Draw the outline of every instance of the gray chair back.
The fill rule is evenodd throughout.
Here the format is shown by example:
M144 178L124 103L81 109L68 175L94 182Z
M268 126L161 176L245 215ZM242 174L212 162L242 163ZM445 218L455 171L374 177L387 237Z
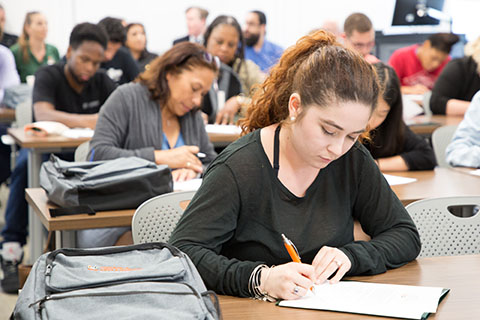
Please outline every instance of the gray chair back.
M439 167L451 167L446 160L446 149L450 143L458 126L456 125L451 125L447 126L443 126L438 128L433 131L432 136L432 144L436 159Z
M86 141L81 144L75 149L74 156L74 161L76 162L87 161L87 159L89 148L89 141Z
M415 223L419 232L422 245L420 256L421 257L463 255L480 253L480 196L461 196L457 197L449 197L425 199L414 202L405 207Z
M26 124L32 123L33 119L33 109L31 96L17 105L15 111L16 122L16 126L19 128L23 128Z
M171 234L183 213L186 206L193 197L196 191L184 191L182 192L173 192L157 196L146 201L137 208L132 219L132 234L134 244L157 242L168 242Z

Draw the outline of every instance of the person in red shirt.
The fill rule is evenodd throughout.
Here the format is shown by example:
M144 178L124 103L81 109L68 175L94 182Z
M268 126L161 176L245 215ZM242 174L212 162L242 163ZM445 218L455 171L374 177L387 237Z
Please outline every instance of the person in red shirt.
M449 33L437 33L432 35L421 44L416 44L396 50L389 59L389 63L395 70L401 82L401 90L403 94L423 94L432 89L434 84L444 67L450 60L449 54L453 45L459 40L459 36Z

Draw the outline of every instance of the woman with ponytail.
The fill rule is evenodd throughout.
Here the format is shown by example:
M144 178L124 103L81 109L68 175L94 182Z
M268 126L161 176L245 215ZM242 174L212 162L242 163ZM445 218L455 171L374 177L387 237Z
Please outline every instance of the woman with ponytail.
M26 77L30 75L34 75L37 70L40 66L53 64L59 60L59 54L57 48L45 42L48 30L47 22L45 16L39 12L36 11L27 13L24 23L22 33L17 43L11 47L11 49L14 55L17 68L22 83L26 83Z
M205 175L202 185L184 213L170 239L171 243L190 256L208 287L221 294L258 298L270 301L277 299L295 299L304 296L312 285L329 281L336 284L344 275L376 274L402 265L414 259L420 251L420 239L414 224L402 204L391 190L369 153L358 140L365 134L370 116L375 108L380 90L375 69L357 53L340 45L332 34L320 31L303 37L285 52L266 80L255 93L245 119L241 120L244 136L227 147L210 166ZM284 246L282 233L295 244L303 263L293 262ZM371 240L363 241L354 238L354 220L358 221Z

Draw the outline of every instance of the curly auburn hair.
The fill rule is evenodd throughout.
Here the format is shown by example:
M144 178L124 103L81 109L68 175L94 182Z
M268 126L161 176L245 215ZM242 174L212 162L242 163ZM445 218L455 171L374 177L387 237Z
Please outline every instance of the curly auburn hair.
M364 58L354 51L339 44L333 34L320 30L300 38L295 45L285 51L277 65L273 67L269 77L258 88L255 92L245 117L239 121L243 134L277 123L283 122L289 117L288 104L291 94L296 93L300 95L302 107L306 108L313 105L321 107L325 107L343 102L355 102L370 106L374 110L380 90L375 70ZM296 118L298 119L302 116L303 112Z

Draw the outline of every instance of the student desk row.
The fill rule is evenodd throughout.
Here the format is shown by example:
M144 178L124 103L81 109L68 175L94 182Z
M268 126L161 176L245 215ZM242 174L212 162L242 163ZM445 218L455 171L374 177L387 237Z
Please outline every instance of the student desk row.
M80 138L76 139L59 136L38 137L25 134L23 128L9 128L8 133L21 148L29 148L28 159L28 186L31 188L39 186L39 174L42 162L42 155L48 153L69 152L73 152L75 148L84 142L90 140L90 138ZM38 239L43 236L43 228L33 212L31 207L29 207L29 234ZM221 145L231 142L238 138L238 134L225 134L216 133L208 135L214 144L217 143ZM32 241L31 246L32 257L30 262L34 261L42 251L42 241Z
M419 135L426 136L430 137L434 130L442 126L453 125L457 125L463 120L463 116L456 116L434 115L428 116L424 115L420 115L413 118L407 121L406 122L410 129L415 133Z
M43 225L49 231L56 231L56 247L71 247L75 242L73 230L106 227L130 226L134 210L123 210L104 212L98 212L95 216L81 215L65 216L54 218L50 217L49 208L55 208L55 204L49 203L44 190L40 188L28 188L26 192L26 199L32 209L32 220L37 222L39 229L30 234L31 238L29 243L35 243L37 246L31 246L31 262L35 261L41 254L44 235ZM437 168L431 171L397 172L391 173L400 176L416 178L417 181L407 184L392 186L393 190L404 205L422 199L434 197L459 196L468 196L477 195L480 188L480 177L466 174L456 170L445 168Z
M414 285L450 288L449 292L439 305L436 314L432 314L427 318L436 320L445 319L476 319L480 313L480 289L480 255L470 255L468 256L456 256L425 258L420 258L400 268L390 270L383 274L372 276L346 277L346 279L359 281L391 284ZM275 306L274 304L247 298L239 298L228 296L220 296L220 304L223 317L230 320L257 319L269 320L298 319L306 320L313 319L335 320L352 319L388 319L382 317L324 311L295 309Z

